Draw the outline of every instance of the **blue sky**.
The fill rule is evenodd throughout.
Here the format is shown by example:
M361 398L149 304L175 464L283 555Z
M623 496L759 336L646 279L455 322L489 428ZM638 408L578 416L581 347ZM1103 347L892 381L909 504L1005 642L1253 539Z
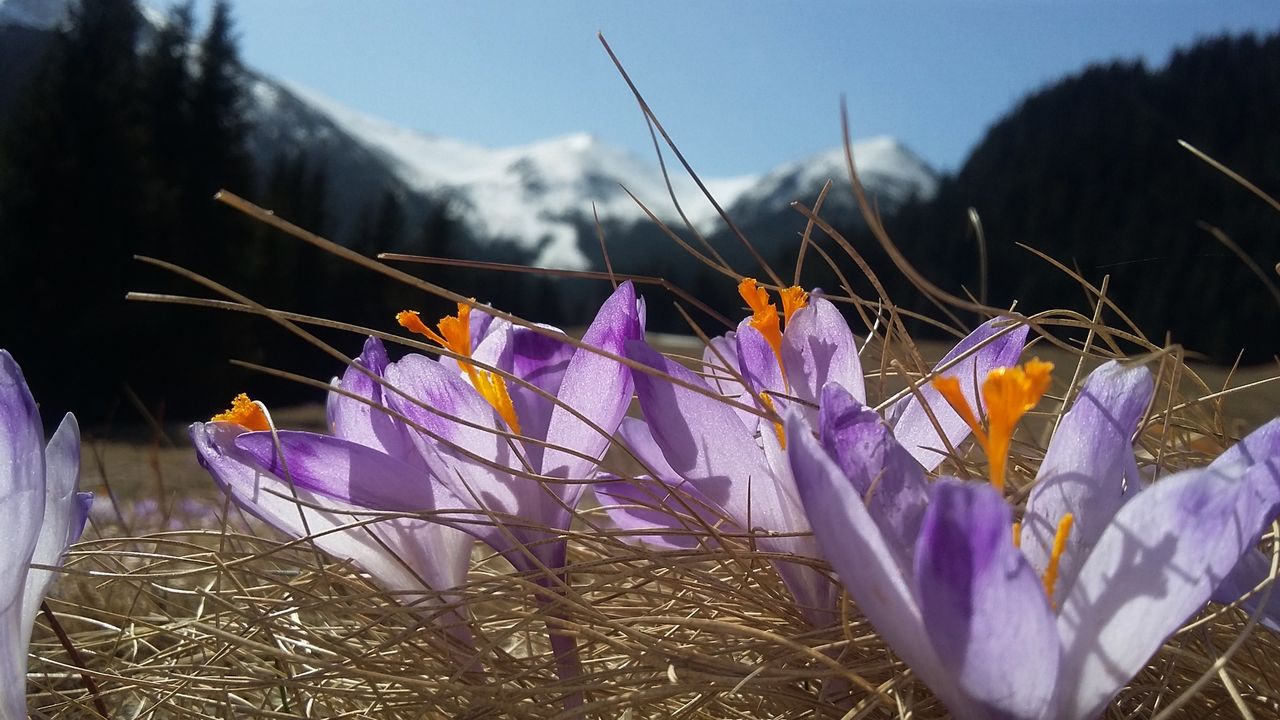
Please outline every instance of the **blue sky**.
M492 146L519 144L579 131L590 132L615 145L651 156L648 134L635 103L594 35L603 32L669 131L700 173L713 177L753 173L839 145L839 96L847 96L855 137L893 134L939 168L955 169L990 124L1029 91L1099 60L1143 58L1150 66L1164 63L1171 49L1220 31L1280 31L1280 4L1273 0L1076 0L904 0L900 2L737 1L689 2L425 2L416 0L234 0L243 57L251 66L306 86L350 106L414 129ZM198 7L206 13L211 0L199 0Z

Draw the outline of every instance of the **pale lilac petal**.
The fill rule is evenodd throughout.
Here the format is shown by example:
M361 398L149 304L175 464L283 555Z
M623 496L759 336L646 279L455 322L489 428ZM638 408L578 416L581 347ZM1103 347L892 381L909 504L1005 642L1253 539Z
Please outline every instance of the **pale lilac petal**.
M560 339L547 336L528 328L517 327L512 330L512 372L519 378L552 396L558 394L569 360L576 348ZM555 404L551 399L518 382L508 382L507 386L524 436L545 440ZM524 447L531 466L538 467L542 464L543 446L530 441ZM540 326L559 333L558 329L547 326Z
M388 405L411 421L417 428L410 427L409 434L421 451L423 446L418 442L424 431L429 434L427 442L434 450L436 445L456 454L459 449L490 460L510 455L508 442L494 431L505 426L492 406L458 374L424 356L411 354L388 366L385 377L396 390L387 393ZM508 461L499 464L512 466Z
M44 514L45 494L44 441L39 413L20 369L8 352L0 349L0 514L0 545L6 550L0 554L0 688L0 715L15 718L26 717L25 678L27 663L27 645L21 641L29 635L23 590Z
M1071 409L1064 415L1050 442L1030 496L1022 526L1021 549L1038 574L1045 571L1060 519L1069 512L1075 520L1061 561L1054 601L1059 604L1072 585L1080 566L1121 505L1137 493L1141 485L1134 462L1133 439L1142 416L1155 391L1152 375L1144 366L1127 367L1110 360L1089 375Z
M549 336L525 327L518 327L513 332L513 362L514 374L550 393L555 394L559 389L567 366L575 351L575 347L562 339ZM548 325L539 325L543 329L564 335L559 329Z
M254 459L258 466L280 477L292 480L295 486L318 492L345 503L385 512L412 512L460 508L465 506L429 472L362 445L331 436L301 431L278 431L275 435L266 431L243 433L236 438L235 445Z
M327 404L330 422L334 435L369 447L410 463L421 465L404 423L386 410L386 390L375 378L383 378L390 361L383 343L378 338L370 337L365 342L362 353L354 360L359 367L348 367L343 376L336 386L354 397L330 390Z
M625 541L638 543L660 550L690 550L717 545L717 541L707 528L716 528L727 533L742 533L742 529L726 524L718 509L690 483L682 481L675 487L642 475L633 481L600 482L592 486L601 508L616 527L628 533L619 535Z
M831 576L804 561L792 561L780 558L772 560L772 564L791 595L802 616L817 629L829 627L839 621L839 610L838 605L840 589ZM808 536L793 538L756 538L755 545L761 552L790 554L802 559L811 558L822 559L817 541Z
M787 449L800 497L819 546L858 607L893 651L905 661L934 692L945 699L956 697L951 672L942 665L929 641L914 590L914 580L905 574L852 485L818 443L806 423L797 418L787 423Z
M530 553L547 565L563 561L564 541L548 541L548 534L531 526L546 526L562 529L568 517L559 501L543 483L513 473L525 472L508 439L493 431L504 426L491 406L471 386L447 368L424 357L411 354L388 367L387 378L402 392L389 396L391 406L428 432L411 429L411 436L427 467L463 504L476 511L464 526L522 570L534 570L537 566ZM500 528L505 516L519 518L526 527L508 523Z
M956 716L1035 719L1044 717L1054 694L1060 650L1054 618L1039 578L1013 543L1011 511L1002 496L988 484L944 479L937 481L921 530L915 557L915 578L924 625L939 659L955 676L964 709L949 706Z
M703 352L704 370L709 384L724 396L740 403L752 405L755 401L748 389L733 375L741 373L738 355L736 332L730 331L724 335L708 339L709 343ZM748 431L755 432L760 422L760 416L734 408Z
M1230 477L1242 477L1249 468L1268 460L1280 461L1280 417L1262 426L1231 447L1209 465L1209 469ZM1270 560L1259 551L1254 548L1243 557L1240 564L1230 572L1213 594L1213 599L1224 604L1232 602L1267 578L1270 572ZM1280 632L1280 593L1272 592L1272 599L1264 612L1263 623ZM1257 608L1258 599L1253 597L1243 605L1247 609Z
M818 405L823 387L828 382L839 383L860 402L865 402L864 378L854 337L846 321L834 304L819 295L814 295L807 306L794 313L787 325L783 338L781 352L791 394L808 403Z
M565 370L558 394L559 404L553 409L546 437L549 445L539 467L543 475L571 480L553 487L568 507L575 507L584 487L582 482L591 475L598 460L605 452L630 403L633 391L632 373L626 365L590 350L596 348L612 355L621 355L627 343L638 341L643 335L637 299L633 284L629 281L621 284L605 302L582 337L583 347L576 349ZM573 449L577 454L562 451L561 447Z
M908 568L931 491L922 467L896 440L880 416L837 383L831 381L823 388L819 416L819 436L826 451L835 461L853 487L854 492L867 503L869 512L904 568Z
M1162 479L1122 506L1080 570L1075 584L1064 601L1058 625L1064 643L1059 717L1081 719L1097 717L1116 692L1145 665L1151 656L1184 621L1203 606L1210 594L1242 556L1273 512L1277 499L1277 467L1263 463L1248 470L1241 479L1206 469L1185 471Z
M74 509L72 520L69 526L66 542L68 546L79 541L83 534L94 499L94 494L90 492L77 492L75 496Z
M471 347L478 347L493 329L494 316L480 307L472 307L469 320L471 341Z
M495 319L491 323L487 332L479 343L473 346L471 358L481 364L493 367L507 373L514 373L514 327L511 322L503 319Z
M947 440L954 448L971 433L970 429L929 382L917 388L924 404L913 394L905 397L893 406L887 414L897 439L927 471L933 470L945 457L946 445L925 409L925 404L931 410ZM1008 319L997 318L983 324L963 339L938 363L943 366L975 347L982 347L940 375L959 378L962 391L970 406L981 411L982 405L976 389L991 370L1016 364L1024 346L1028 331L1026 326L1007 327Z
M383 588L401 594L401 601L407 604L434 599L429 590L449 590L464 583L470 557L470 536L435 522L407 518L387 519L357 527L349 526L369 518L369 511L289 483L258 465L252 455L235 446L242 429L226 423L196 423L189 429L201 463L240 507L293 538L310 538L317 547L338 558L349 558Z
M1243 472L1252 466L1267 460L1280 457L1280 418L1276 418L1255 430L1224 452L1209 465L1210 468L1224 475L1242 476Z
M640 419L627 417L621 421L617 434L620 442L635 458L642 466L645 472L652 474L666 482L675 482L680 479L679 474L671 467L654 439L647 423Z
M772 393L789 394L786 389L781 367L771 345L757 329L752 327L748 318L740 323L735 334L739 367L746 385L753 397L744 404L753 404L760 406L759 396L767 391Z
M60 566L71 536L77 525L83 526L80 513L83 504L77 497L80 463L80 432L75 416L68 412L45 448L45 465L46 471L44 514L37 542L31 557L31 564L54 567ZM57 575L55 571L32 567L28 573L23 601L25 616L21 646L27 647L40 604Z
M1223 604L1232 603L1253 590L1263 581L1271 577L1271 556L1256 548L1250 548L1222 581L1212 594L1210 599ZM1274 582L1269 594L1266 588L1254 594L1240 603L1241 610L1251 615L1260 611L1260 623L1274 632L1280 633L1280 583ZM1267 601L1265 605L1261 604L1265 596Z
M674 471L691 482L712 501L725 509L730 518L743 527L781 528L791 522L759 446L731 408L715 398L676 385L660 377L637 371L633 373L637 397L654 439ZM627 357L691 385L706 387L701 379L683 366L664 357L642 342L627 344Z

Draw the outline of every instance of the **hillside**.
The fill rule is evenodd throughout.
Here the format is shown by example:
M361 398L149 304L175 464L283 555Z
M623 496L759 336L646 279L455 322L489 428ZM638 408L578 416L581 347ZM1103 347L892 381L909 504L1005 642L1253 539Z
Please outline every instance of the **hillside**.
M1169 332L1173 341L1230 362L1243 347L1246 359L1261 361L1280 351L1280 306L1265 284L1204 228L1220 228L1276 283L1280 214L1179 146L1179 138L1193 144L1276 196L1280 191L1280 36L1214 38L1175 53L1164 67L1149 68L1139 63L1099 64L1029 95L990 128L956 174L941 179L933 200L908 204L890 220L894 237L925 272L948 289L978 291L976 247L967 227L966 208L975 208L981 217L990 249L990 300L999 305L1017 301L1024 312L1064 306L1088 310L1078 285L1016 245L1020 242L1062 261L1096 285L1111 275L1110 296L1157 343Z

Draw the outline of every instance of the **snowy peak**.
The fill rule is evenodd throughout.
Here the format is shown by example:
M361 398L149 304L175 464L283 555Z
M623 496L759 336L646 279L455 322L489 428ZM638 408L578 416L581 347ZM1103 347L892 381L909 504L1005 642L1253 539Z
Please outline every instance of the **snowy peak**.
M650 221L626 191L630 191L663 221L680 222L657 163L648 162L581 132L514 147L490 148L408 129L351 109L310 90L291 83L281 83L274 88L254 86L262 115L271 114L266 106L278 104L281 89L325 116L332 126L381 159L407 190L447 201L477 238L508 240L537 250L537 265L581 269L589 263L579 248L580 230L597 212L602 221L626 225ZM762 176L704 179L720 206L751 214L786 208L787 202L813 196L828 178L845 179L843 148L780 167ZM886 205L897 205L912 195L931 196L936 186L936 176L921 159L892 138L876 138L854 144L854 152L865 184ZM672 186L684 212L700 230L711 231L719 222L718 216L689 177L672 174Z
M0 25L14 25L43 30L54 30L68 18L70 3L66 0L0 0Z
M932 197L937 187L937 174L918 156L892 137L880 136L852 143L853 156L860 179L870 192L878 197L882 204L899 205L914 194L924 198ZM838 147L795 162L785 164L766 174L757 183L738 198L739 204L751 203L768 205L801 200L811 203L816 193L829 178L838 188L849 186L845 149Z

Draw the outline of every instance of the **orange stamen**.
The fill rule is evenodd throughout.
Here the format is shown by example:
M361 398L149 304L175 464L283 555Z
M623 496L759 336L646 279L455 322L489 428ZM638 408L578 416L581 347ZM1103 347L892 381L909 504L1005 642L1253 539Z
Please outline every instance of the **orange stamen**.
M1014 548L1020 548L1021 522L1019 521L1014 521L1012 525L1013 541Z
M985 449L987 443L986 434L963 394L959 378L954 376L941 376L933 379L932 385L943 397L962 420L968 425L980 444Z
M773 422L775 432L780 443L780 447L784 450L786 449L786 442L784 430L782 422ZM777 415L776 408L772 397L765 393L761 393L760 397L764 405L772 414Z
M472 352L469 319L472 306L459 302L457 315L443 317L437 324L439 332L433 331L422 322L417 311L407 310L399 312L396 317L398 323L410 331L425 336L442 347L463 358L472 358ZM520 428L514 407L504 379L494 373L476 368L472 363L459 359L459 365L467 374L472 385L497 411L514 433L521 434Z
M1065 551L1067 542L1074 522L1073 513L1065 513L1058 524L1050 557L1044 574L1043 581L1046 593L1052 607L1055 587L1058 576L1060 559Z
M991 482L999 490L1003 490L1006 466L1012 435L1017 424L1024 414L1034 408L1048 388L1051 380L1052 363L1033 359L1022 367L998 368L989 373L982 387L982 394L987 414L988 426L988 444L986 448L989 463Z
M808 302L808 293L798 286L791 286L781 291L780 296L783 307L783 319L784 323L789 323L795 312L807 306Z
M738 290L740 295L752 310L750 325L761 333L774 351L780 369L782 365L781 352L781 328L776 306L768 300L768 293L764 288L760 288L754 278L745 278L738 284Z
M991 371L984 381L981 391L987 413L987 430L983 430L962 392L959 378L952 376L934 378L932 384L974 433L976 439L988 457L990 482L998 490L1003 491L1007 461L1013 432L1022 416L1036 405L1049 387L1053 363L1033 359L1021 367L999 368Z
M233 400L231 408L212 417L210 422L230 422L241 426L250 431L268 431L272 428L262 408L245 393L240 393Z

